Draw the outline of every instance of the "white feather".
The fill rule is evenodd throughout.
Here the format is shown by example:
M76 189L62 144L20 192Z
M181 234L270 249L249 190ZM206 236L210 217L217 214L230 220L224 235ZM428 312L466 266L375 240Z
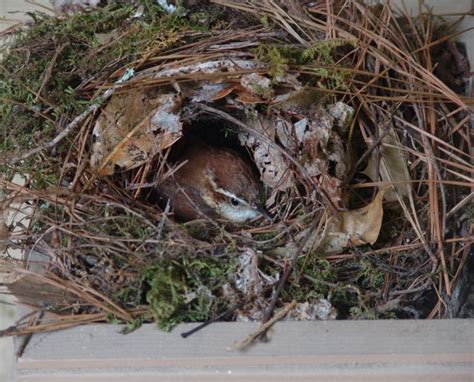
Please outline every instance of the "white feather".
M220 203L218 206L219 212L223 217L229 220L236 222L244 222L255 218L260 215L256 210L247 205L244 205L235 207L230 204L224 203Z

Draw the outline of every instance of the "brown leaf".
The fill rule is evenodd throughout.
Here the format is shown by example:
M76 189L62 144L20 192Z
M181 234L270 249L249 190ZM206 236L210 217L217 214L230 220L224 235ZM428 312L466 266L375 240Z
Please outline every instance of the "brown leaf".
M236 100L244 104L255 104L263 103L267 102L263 100L259 97L250 93L242 91L243 92L239 92L239 94Z
M221 90L211 98L213 99L211 100L216 101L226 97L227 96L232 93L235 89L239 87L241 85L236 84L225 88Z
M379 191L379 192L373 201L368 205L362 208L351 211L344 211L341 213L342 221L341 230L350 235L350 239L353 245L374 244L379 236L383 215L383 207L382 202L385 191L384 189Z
M379 236L383 215L383 209L382 200L386 189L382 189L370 204L362 208L350 211L346 211L340 212L328 219L319 247L319 249L326 253L333 252L339 252L350 245L357 246L367 244L374 244Z
M397 201L398 199L396 192L405 197L409 195L410 191L410 177L407 165L407 161L399 140L396 134L392 130L382 141L380 148L380 158L379 173L383 182L395 182L394 189L389 189L386 194L385 197L387 201ZM368 162L367 168L363 171L367 176L374 181L378 180L376 160L377 156L375 152L374 152Z
M180 98L174 94L161 94L148 90L132 90L125 94L120 94L112 98L99 117L95 125L93 133L96 139L91 157L91 166L102 176L113 174L116 165L123 170L134 168L144 163L159 152L169 147L182 136L182 123L180 119Z
M255 163L260 173L262 182L267 186L277 190L284 190L291 186L292 184L287 164L283 156L276 146L275 141L275 124L273 119L259 118L250 118L246 122L250 129L258 133L258 135L268 137L268 139L262 139L256 136L241 132L238 136L241 144L249 148L252 152Z

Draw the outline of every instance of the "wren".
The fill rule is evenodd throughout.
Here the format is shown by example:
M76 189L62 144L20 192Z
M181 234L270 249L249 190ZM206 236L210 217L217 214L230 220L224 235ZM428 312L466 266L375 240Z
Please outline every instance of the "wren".
M260 182L255 170L238 152L227 148L209 146L198 141L188 144L180 157L180 162L185 162L171 176L158 186L159 192L169 200L175 217L182 221L188 221L206 217L214 219L221 218L234 222L241 223L262 216L270 220L270 216L263 206L259 204Z

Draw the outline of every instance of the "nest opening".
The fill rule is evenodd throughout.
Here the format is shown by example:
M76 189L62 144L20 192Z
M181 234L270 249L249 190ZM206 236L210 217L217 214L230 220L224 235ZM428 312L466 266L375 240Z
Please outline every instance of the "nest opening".
M182 140L186 142L195 137L212 146L225 147L244 153L246 152L239 142L237 134L238 128L233 124L225 119L204 114L199 116L185 124L183 130L183 136Z

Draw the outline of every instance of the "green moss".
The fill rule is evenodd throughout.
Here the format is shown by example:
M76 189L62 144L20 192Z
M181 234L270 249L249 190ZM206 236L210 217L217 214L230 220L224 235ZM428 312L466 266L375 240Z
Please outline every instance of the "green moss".
M178 267L170 263L162 262L147 269L144 275L144 281L148 284L150 289L146 295L146 300L158 326L162 329L169 330L175 325L181 321L181 316L182 312L186 307L184 295L189 291Z
M256 49L255 53L258 60L269 63L269 73L273 78L278 77L283 77L286 73L288 69L289 59L286 54L284 49L279 47L275 45L262 44Z
M337 48L348 45L355 47L357 42L351 39L333 39L329 40L325 40L319 41L309 48L305 48L299 51L298 55L299 63L314 63L318 58L320 58L319 62L326 65L333 65L335 62L333 55L334 50Z
M103 214L104 220L98 222L97 226L91 225L91 228L95 227L97 233L101 232L116 237L120 237L138 239L144 240L152 237L154 229L143 221L140 217L125 211L117 211L117 209L106 206L103 209Z
M17 34L9 44L2 47L4 57L0 66L0 124L2 128L0 132L0 153L5 153L11 150L28 150L53 138L57 133L57 124L60 120L64 122L83 111L89 103L89 99L78 97L74 89L83 81L78 73L77 64L90 48L90 42L96 33L107 31L120 25L130 13L131 9L126 7L110 11L96 11L84 14L78 14L62 19L51 17L41 13L31 14L35 21L29 29ZM2 163L4 172L38 172L34 177L39 178L46 176L33 161L32 163L23 163L14 169L7 163ZM46 187L52 182L48 179L44 182L35 182Z
M356 277L357 283L364 289L368 289L379 290L383 283L385 275L379 268L375 266L366 258L362 258L358 264L359 268L358 273Z
M355 306L350 308L350 315L352 319L366 319L373 320L378 318L378 316L373 309L369 309L368 307L364 306Z
M331 289L329 285L335 281L337 276L336 270L331 263L316 254L303 256L298 259L297 265L295 270L291 275L286 287L282 293L283 298L287 301L294 299L300 302L304 302L313 299L327 298L329 296ZM268 270L265 272L272 274L277 270Z
M271 26L271 22L268 16L267 15L263 15L260 19L261 24L266 28L270 29L272 25Z
M226 304L225 298L219 297L222 285L228 282L230 275L236 270L236 262L209 258L203 259L188 257L182 257L178 259L161 259L145 269L143 273L142 280L147 287L146 300L149 305L149 310L156 323L161 329L168 330L180 322L192 322L205 320L218 311L219 307Z
M32 174L31 182L31 187L34 189L46 189L49 187L53 187L58 185L59 177L58 173L47 168L36 171Z
M145 319L144 317L140 317L126 324L128 325L123 329L121 331L122 334L128 334L136 330L141 327L142 324L144 323Z
M268 63L269 67L269 74L274 78L283 77L292 65L299 66L304 66L306 71L313 76L321 78L316 84L320 87L329 89L344 88L350 75L350 71L344 67L344 63L335 64L335 51L339 48L346 46L356 46L356 40L337 39L329 40L320 41L308 48L304 48L292 45L283 45L261 44L254 52L258 60ZM297 66L294 70L298 71ZM348 66L351 63L347 62Z
M345 319L350 318L355 308L359 309L362 304L360 296L351 285L347 285L342 283L338 283L336 287L331 291L331 302L338 312L338 319Z

